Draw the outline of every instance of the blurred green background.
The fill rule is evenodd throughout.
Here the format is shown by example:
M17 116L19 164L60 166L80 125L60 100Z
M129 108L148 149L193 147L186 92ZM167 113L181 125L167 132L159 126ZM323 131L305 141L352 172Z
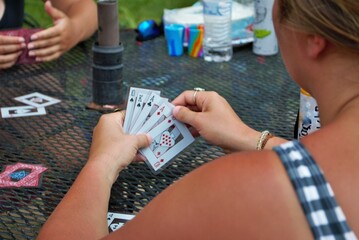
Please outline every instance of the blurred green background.
M138 23L144 20L152 19L159 23L160 23L163 13L164 8L171 9L185 7L193 5L197 0L119 0L118 3L119 19L121 28L137 28ZM49 18L44 10L44 5L43 1L39 0L25 0L25 9L26 13L36 20L42 27L46 27L51 25L51 19Z

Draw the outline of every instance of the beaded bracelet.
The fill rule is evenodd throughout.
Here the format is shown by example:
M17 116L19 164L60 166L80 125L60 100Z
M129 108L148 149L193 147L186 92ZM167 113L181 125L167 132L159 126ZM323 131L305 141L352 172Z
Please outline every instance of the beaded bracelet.
M263 150L263 149L265 146L268 140L272 137L274 136L267 130L266 130L262 132L261 133L261 134L256 146L256 150Z

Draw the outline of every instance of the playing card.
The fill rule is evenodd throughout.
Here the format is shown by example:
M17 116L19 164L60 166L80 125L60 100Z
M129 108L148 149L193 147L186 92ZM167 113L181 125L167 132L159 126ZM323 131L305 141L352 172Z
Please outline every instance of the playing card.
M0 31L0 35L11 36L24 37L26 46L27 46L31 39L30 40L31 35L44 29L39 28L31 29L30 29L23 28L21 29ZM36 63L35 57L31 57L28 53L29 51L26 47L18 58L17 63L18 64L27 64Z
M39 184L41 179L41 175L39 175L48 169L46 168L41 165L35 164L36 165L32 164L16 163L18 164L10 165L6 166L4 170L0 175L0 187L37 187Z
M131 87L129 92L125 119L124 124L124 132L131 134L137 134L146 133L150 134L153 140L151 144L148 148L140 149L139 152L146 158L146 162L149 166L152 172L156 174L165 168L173 159L177 155L194 141L194 139L185 124L182 123L175 119L172 114L174 107L167 99L160 96L160 92L151 90ZM113 229L117 229L119 224L114 222Z
M153 141L149 147L142 149L140 149L140 153L146 157L146 162L150 167L151 171L157 174L165 167L169 164L171 160L194 141L193 137L186 126L182 123L177 120L171 115L150 131L147 133L152 137Z
M52 97L36 92L22 96L14 98L14 99L18 101L29 105L35 107L39 108L40 107L44 107L55 104L61 102L61 101Z
M123 226L126 222L134 218L135 216L136 215L128 214L122 214L118 213L108 212L107 219L108 224L109 232L112 232Z
M139 93L144 94L149 94L152 92L157 92L159 96L160 95L160 91L154 91L146 89L131 87L129 92L127 104L126 109L126 116L123 127L125 132L128 133L130 132L131 124L133 119L133 115L135 111L136 101L137 101L137 97Z
M158 108L149 118L138 131L137 133L146 133L152 129L156 126L171 114L174 107L172 104L166 101L167 102L163 102Z
M44 107L40 107L38 108L31 106L17 106L15 107L7 107L1 108L1 113L3 118L7 118L24 117L41 115L45 115L46 113L46 111Z
M155 138L150 147L151 149L155 154L157 158L163 155L168 149L174 145L180 140L182 140L177 137L181 137L180 133L178 129L173 124L170 128L162 133Z
M167 101L167 99L164 99L155 93L152 93L149 97L144 106L142 110L136 120L130 132L130 134L136 134L141 127L143 126L144 122L148 120L149 118L158 108L164 101Z
M138 91L136 98L136 99L133 112L132 117L130 124L129 132L131 132L131 130L136 121L144 106L144 105L147 101L151 93L152 92L144 91Z

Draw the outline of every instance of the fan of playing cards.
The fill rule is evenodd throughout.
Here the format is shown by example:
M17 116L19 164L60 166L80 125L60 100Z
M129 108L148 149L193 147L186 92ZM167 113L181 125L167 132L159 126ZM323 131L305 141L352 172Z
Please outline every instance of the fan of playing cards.
M124 124L124 131L129 134L134 134L147 133L151 136L153 140L150 146L146 148L140 149L140 153L146 158L146 162L149 166L152 172L156 174L165 168L173 159L177 155L194 141L194 139L186 125L180 122L173 117L172 113L174 106L167 99L160 96L160 91L139 88L131 87L129 93Z

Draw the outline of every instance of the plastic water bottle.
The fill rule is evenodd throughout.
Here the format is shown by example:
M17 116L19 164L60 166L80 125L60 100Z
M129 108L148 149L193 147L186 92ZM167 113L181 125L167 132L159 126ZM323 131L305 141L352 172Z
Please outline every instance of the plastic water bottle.
M203 6L204 25L204 29L203 52L205 61L222 62L231 60L233 53L231 34L231 24L232 4L232 0L202 0Z

